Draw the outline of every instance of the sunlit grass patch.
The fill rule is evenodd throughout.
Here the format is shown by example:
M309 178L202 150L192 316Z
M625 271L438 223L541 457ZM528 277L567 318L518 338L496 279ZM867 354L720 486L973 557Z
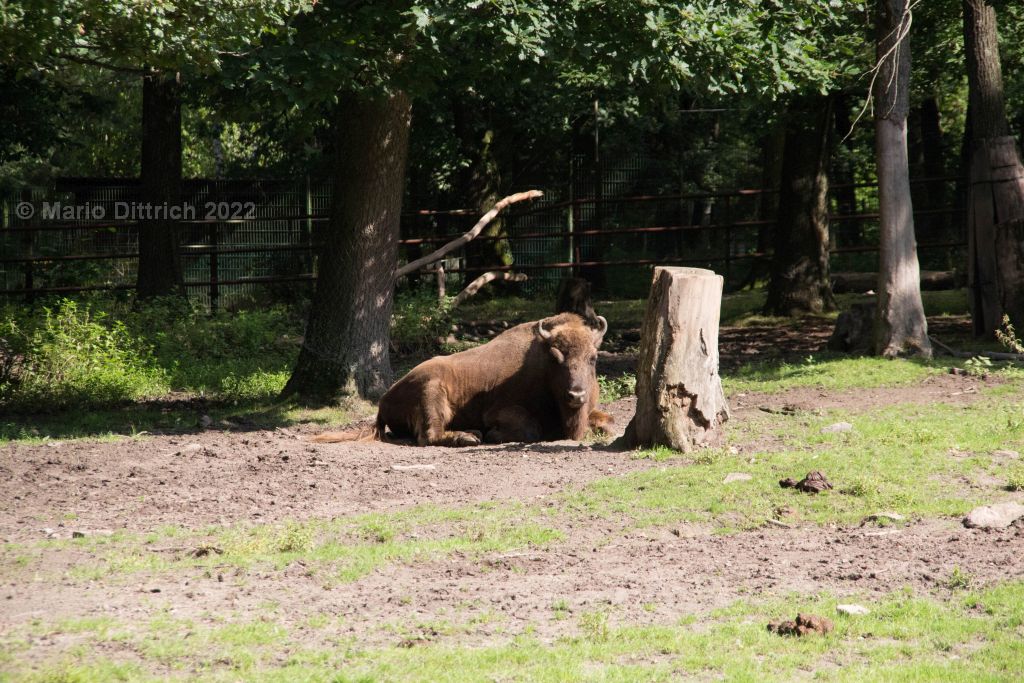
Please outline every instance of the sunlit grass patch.
M399 512L377 513L327 520L319 519L250 526L240 526L192 531L171 527L144 534L117 533L109 537L41 541L33 545L4 546L0 565L23 571L46 571L47 567L38 565L41 554L34 549L72 553L78 557L69 572L74 577L92 580L143 572L157 575L189 569L223 572L229 569L263 568L278 571L299 560L324 583L355 580L387 564L434 559L455 552L476 555L528 547L542 547L563 538L561 532L544 525L533 513L534 509L515 504L483 504L456 508L425 506Z
M723 387L727 393L746 391L775 392L797 387L817 387L832 390L899 386L918 382L931 375L948 372L949 363L908 360L887 360L875 357L854 357L838 354L817 354L797 363L777 361L747 364L736 369L723 373Z
M491 620L460 622L440 618L389 622L382 632L394 638L394 647L366 646L330 627L297 642L294 633L272 619L228 618L211 623L175 618L163 613L134 623L90 622L62 622L34 627L52 635L75 635L77 645L30 669L18 667L25 650L17 648L7 665L23 681L147 680L167 676L191 680L329 680L490 681L497 680L564 681L598 677L605 681L672 680L691 677L757 681L786 681L810 675L825 681L1018 681L1024 626L1024 582L1010 582L977 590L957 591L941 597L919 595L906 588L878 598L816 594L794 594L738 601L704 615L681 613L675 622L623 623L613 607L584 610L571 619L561 618L569 633L549 643L534 637L529 623L519 635L476 647L459 644L459 638ZM828 635L799 638L774 635L765 628L771 620L793 617L797 612L818 614L834 620L835 630ZM835 613L839 602L855 602L869 607L868 615L848 616ZM566 612L567 604L555 602L554 612Z
M1024 448L1023 404L988 399L968 406L936 405L898 405L849 416L834 410L827 415L761 416L752 429L773 436L772 447L734 454L727 448L700 451L684 456L665 449L638 452L636 456L686 464L651 468L624 476L603 478L564 497L565 508L581 513L630 518L639 525L659 525L677 522L707 522L724 531L760 526L780 508L792 508L792 521L820 523L854 523L871 513L888 509L912 517L961 515L976 505L1006 496L1005 486L972 483L987 476L1006 482L1015 481L1016 470L989 455L992 450ZM823 471L836 488L831 491L813 496L780 487L779 480L788 477L799 479L812 470ZM842 433L822 433L822 428L840 419L850 420L853 430ZM750 474L751 480L722 483L731 471Z

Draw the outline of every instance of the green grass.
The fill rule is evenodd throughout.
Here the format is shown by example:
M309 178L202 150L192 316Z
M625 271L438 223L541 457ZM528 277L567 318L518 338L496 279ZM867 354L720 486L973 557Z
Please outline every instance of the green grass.
M353 581L389 563L428 560L458 552L472 556L527 547L542 547L563 538L561 533L540 523L533 514L534 510L517 504L481 504L460 508L424 506L398 512L368 514L336 519L211 529L194 531L169 526L144 535L117 532L110 536L93 536L77 539L47 540L28 545L9 544L2 547L0 566L9 571L48 571L40 562L44 550L72 553L75 561L69 575L82 579L97 580L145 572L157 576L183 571L223 572L228 569L279 571L298 561L326 584ZM192 551L202 548L216 548L201 557L194 557Z
M518 680L553 682L580 680L627 681L643 680L664 681L693 677L742 681L786 681L809 676L828 681L1018 681L1024 646L1024 583L1012 582L978 591L956 591L944 600L901 590L876 599L855 600L871 609L869 616L847 617L834 612L839 599L833 595L782 596L762 601L739 601L702 617L682 614L676 623L619 624L613 610L584 611L574 622L564 621L576 631L549 643L533 637L528 623L521 634L476 647L461 646L455 642L464 629L444 620L409 624L407 628L389 629L395 646L368 646L340 635L340 626L304 634L271 621L245 619L214 625L160 616L113 631L104 625L93 632L74 631L79 658L61 657L43 663L34 673L23 670L14 679L31 681L153 680L170 676L172 680L337 681L471 681ZM804 638L781 637L768 632L764 626L773 619L793 617L798 610L831 617L837 626L830 635ZM423 634L410 648L398 645L410 634ZM64 631L58 626L49 631L55 635Z
M136 403L118 407L97 407L80 411L23 415L14 414L0 418L0 446L13 442L31 444L53 439L59 440L80 439L114 440L122 438L144 438L147 434L168 432L185 433L200 430L203 416L211 417L211 429L231 429L232 423L247 426L255 424L267 429L301 423L335 425L374 414L375 407L365 402L355 401L342 405L323 407L311 407L292 402L278 402L262 400L202 401L191 400L184 404Z
M1017 471L987 456L992 450L1024 448L1024 406L1018 393L1012 403L1002 396L962 407L949 405L896 405L852 415L835 411L825 415L765 415L747 420L730 439L733 444L753 438L767 445L733 454L727 448L701 451L679 465L680 455L666 449L638 452L635 456L667 461L665 465L618 477L603 478L567 496L566 505L581 514L630 519L642 526L689 522L705 523L721 531L759 527L781 507L794 508L793 521L851 524L874 512L893 511L911 517L963 515L974 506L1005 496L1005 488L1016 479ZM823 471L836 488L817 496L779 487L778 480L788 477L799 479L812 470ZM853 423L853 431L839 434L821 433L820 429L841 419ZM721 484L729 472L751 473L752 480ZM965 482L985 481L990 477L1001 483L966 487Z
M900 360L886 360L875 357L852 357L842 354L826 354L810 356L800 363L789 363L781 361L758 362L745 365L735 370L723 373L723 387L727 394L738 392L778 392L797 387L819 387L823 389L834 390L899 386L919 382L930 375L947 373L950 363L942 361Z

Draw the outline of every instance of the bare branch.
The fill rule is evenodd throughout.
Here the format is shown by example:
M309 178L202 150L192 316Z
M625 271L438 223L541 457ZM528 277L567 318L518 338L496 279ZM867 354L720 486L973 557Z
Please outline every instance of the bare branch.
M501 271L489 271L478 277L474 280L453 299L451 306L456 307L475 294L483 287L490 282L495 280L499 280L519 282L527 280L527 275L520 273L512 273Z
M398 269L395 274L396 278L413 273L424 266L440 259L452 251L466 244L479 235L483 228L493 220L504 208L513 203L543 196L542 192L535 190L530 190L508 196L496 203L494 207L478 220L472 229L428 255L415 260Z
M958 358L965 358L984 357L992 360L1015 361L1024 361L1024 354L984 351L977 351L971 352L955 350L938 340L934 336L930 336L930 341L951 356Z
M913 17L912 12L922 0L913 0L906 8L899 24L879 42L885 42L895 35L893 45L882 55L868 72L871 76L865 101L863 106L852 123L849 130L840 142L845 142L852 134L856 126L869 108L873 108L874 86L883 65L892 56L894 60L893 70L885 90L892 87L899 59L899 51L903 42L909 33Z

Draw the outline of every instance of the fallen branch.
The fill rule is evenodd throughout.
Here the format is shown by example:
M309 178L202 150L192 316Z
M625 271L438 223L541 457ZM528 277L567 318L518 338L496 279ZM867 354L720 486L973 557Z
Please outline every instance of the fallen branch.
M489 271L481 275L475 279L453 299L451 306L456 307L475 294L483 287L490 282L496 280L500 280L518 282L524 281L528 279L525 274L493 271Z
M1024 361L1024 354L984 351L969 352L965 351L957 351L933 337L931 335L929 338L933 344L939 347L949 355L958 358L964 358L983 357L991 360L1010 361Z
M430 254L415 260L399 268L396 272L396 277L404 276L414 272L427 265L442 258L447 254L471 241L505 208L509 205L521 201L540 197L544 194L536 189L508 196L496 203L493 208L481 217L471 230L441 247Z

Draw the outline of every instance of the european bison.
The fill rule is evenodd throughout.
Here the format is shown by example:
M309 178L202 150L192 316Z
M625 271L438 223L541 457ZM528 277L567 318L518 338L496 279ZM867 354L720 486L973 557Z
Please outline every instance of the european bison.
M433 357L417 366L390 388L380 400L375 426L368 433L340 432L320 434L313 441L383 440L387 428L398 438L415 438L419 445L471 446L482 442L533 441L582 438L590 428L607 432L613 419L598 409L599 389L596 374L597 351L607 330L607 319L597 316L598 329L588 327L580 315L566 313L515 326L481 346L448 356Z

